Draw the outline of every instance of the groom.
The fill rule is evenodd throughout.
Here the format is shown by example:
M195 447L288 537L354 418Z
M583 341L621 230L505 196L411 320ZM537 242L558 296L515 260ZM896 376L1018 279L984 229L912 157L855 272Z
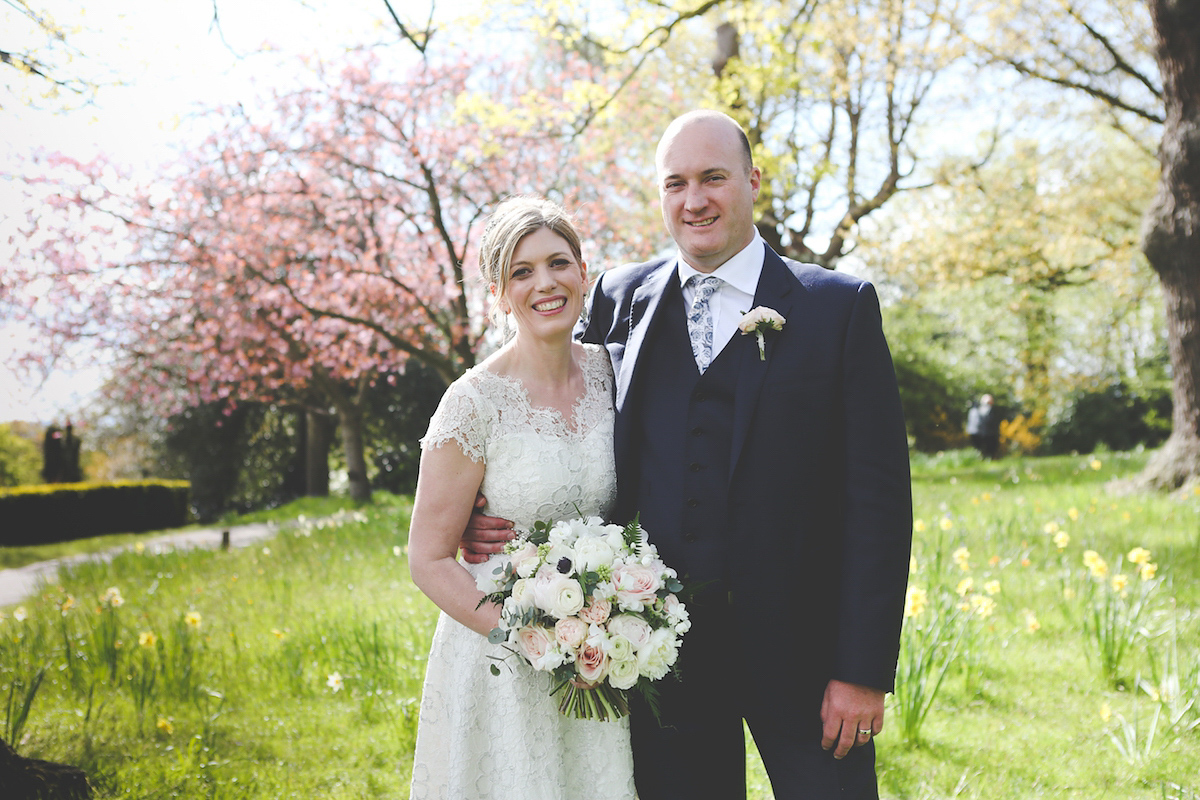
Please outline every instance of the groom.
M761 178L744 133L734 120L718 112L696 111L672 121L656 149L656 169L663 219L678 248L678 256L609 270L597 280L583 339L607 346L616 376L618 521L637 514L666 562L702 590L689 604L692 625L680 655L681 681L660 681L662 725L642 708L631 716L637 787L640 799L745 797L744 719L753 735L778 798L877 798L873 742L883 723L885 692L893 687L911 540L911 497L905 427L873 286L843 274L784 260L762 242L752 221ZM761 355L756 335L738 331L741 314L761 306L783 317L782 329L764 331ZM478 519L466 539L486 538L487 517Z

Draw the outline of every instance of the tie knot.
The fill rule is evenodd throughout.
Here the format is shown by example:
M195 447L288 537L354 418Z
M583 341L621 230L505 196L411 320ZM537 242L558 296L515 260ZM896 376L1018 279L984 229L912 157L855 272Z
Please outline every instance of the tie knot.
M692 285L697 294L707 297L717 290L723 282L721 278L709 275L694 274L688 279L688 283Z

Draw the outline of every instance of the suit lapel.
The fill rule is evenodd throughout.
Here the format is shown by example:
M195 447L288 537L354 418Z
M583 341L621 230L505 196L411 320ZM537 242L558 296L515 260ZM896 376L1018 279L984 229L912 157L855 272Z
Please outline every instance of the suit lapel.
M639 354L664 305L663 300L670 288L670 282L677 273L674 259L669 259L648 275L634 291L628 319L629 329L619 371L615 377L616 387L616 404L615 449L618 465L622 465L628 452L632 433L632 423L635 411L627 407L631 393L639 374Z
M616 408L620 411L624 408L631 389L638 376L639 353L663 305L663 300L670 286L669 282L677 273L674 259L670 259L648 276L634 292L629 313L629 330L622 362L621 374L617 376L616 397Z
M743 345L742 360L734 402L734 424L730 457L730 480L735 472L753 417L756 405L771 363L771 357L778 337L767 334L765 341L766 360L760 359L755 335L739 333L734 336L751 340ZM799 285L778 255L764 244L764 264L751 308L762 306L775 310L787 320L792 311L795 298L793 292Z

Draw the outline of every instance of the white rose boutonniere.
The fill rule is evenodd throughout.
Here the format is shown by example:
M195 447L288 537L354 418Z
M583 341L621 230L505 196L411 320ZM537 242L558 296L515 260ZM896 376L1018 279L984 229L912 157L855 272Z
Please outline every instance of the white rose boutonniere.
M765 342L764 333L769 330L781 332L786 321L779 313L767 307L759 306L744 314L739 322L738 327L743 334L754 333L757 337L760 359L765 361Z

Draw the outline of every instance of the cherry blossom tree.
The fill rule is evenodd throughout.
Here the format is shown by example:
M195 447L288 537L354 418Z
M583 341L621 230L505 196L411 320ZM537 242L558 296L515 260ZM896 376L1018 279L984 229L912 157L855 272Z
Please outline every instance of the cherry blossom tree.
M214 133L150 185L133 185L102 159L84 165L51 156L42 161L53 215L28 221L22 232L30 255L8 288L22 288L28 317L37 320L54 352L85 336L113 353L127 393L170 409L223 398L298 403L336 409L353 497L368 497L362 414L364 393L381 374L399 372L410 357L421 360L448 381L473 364L485 332L479 321L482 289L474 282L474 247L485 215L501 197L528 190L548 194L579 210L580 225L606 253L638 247L646 217L609 217L604 198L623 183L620 159L609 156L603 170L582 162L583 148L562 136L562 119L572 113L570 80L524 62L423 62L396 79L390 66L368 55L334 71L320 69L314 87L279 94L255 109L238 106L213 111Z

